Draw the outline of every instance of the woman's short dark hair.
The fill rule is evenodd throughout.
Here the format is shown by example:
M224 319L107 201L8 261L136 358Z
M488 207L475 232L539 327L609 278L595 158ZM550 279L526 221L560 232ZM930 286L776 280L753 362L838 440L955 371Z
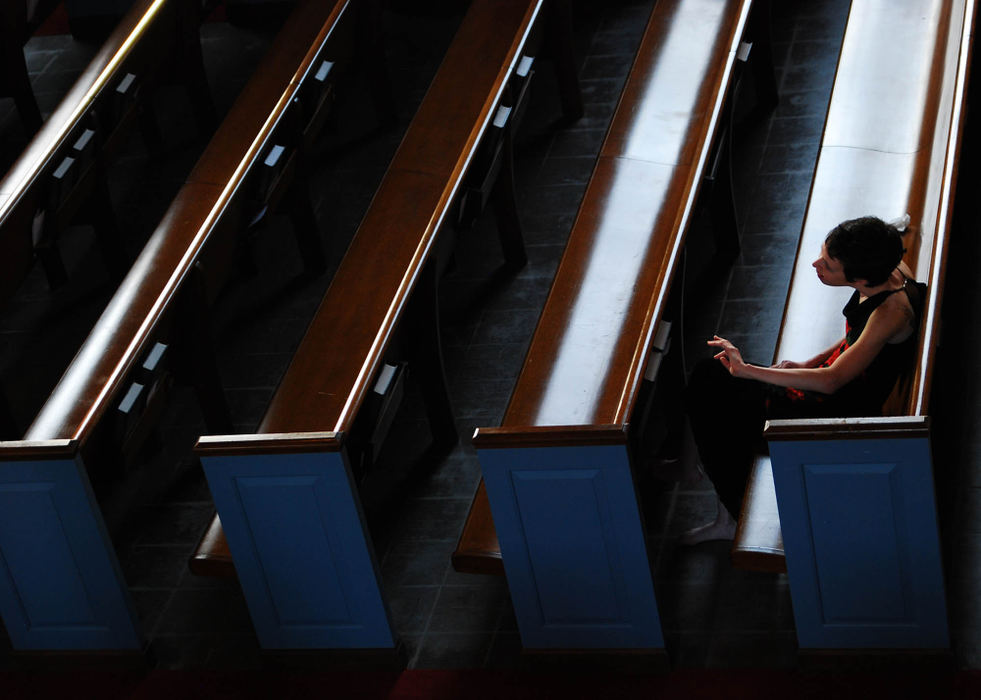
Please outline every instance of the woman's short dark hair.
M827 236L825 242L828 255L841 263L847 280L853 282L857 279L864 279L869 287L873 287L884 283L900 262L905 251L903 246L902 233L894 226L872 215L845 221L834 228Z

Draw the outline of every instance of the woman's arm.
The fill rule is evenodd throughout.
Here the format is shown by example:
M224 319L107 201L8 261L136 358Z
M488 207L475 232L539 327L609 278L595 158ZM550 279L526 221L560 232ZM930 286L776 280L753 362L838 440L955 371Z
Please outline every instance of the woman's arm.
M833 352L839 348L844 338L837 341L827 349L807 360L802 362L783 360L771 366L774 368L782 369L805 368L818 368Z
M907 324L907 314L901 306L894 304L884 304L873 312L864 330L856 342L851 346L829 367L762 367L745 363L738 349L727 340L717 336L707 344L720 350L715 356L735 377L753 379L781 386L810 390L831 394L852 380L868 367L890 338L902 331Z

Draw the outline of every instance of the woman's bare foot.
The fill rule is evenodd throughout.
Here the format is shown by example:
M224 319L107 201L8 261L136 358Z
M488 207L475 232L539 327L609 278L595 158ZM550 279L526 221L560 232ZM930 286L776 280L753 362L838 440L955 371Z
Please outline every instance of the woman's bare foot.
M684 532L680 539L681 544L689 546L716 540L732 540L735 535L737 522L720 501L718 508L716 519L712 522Z

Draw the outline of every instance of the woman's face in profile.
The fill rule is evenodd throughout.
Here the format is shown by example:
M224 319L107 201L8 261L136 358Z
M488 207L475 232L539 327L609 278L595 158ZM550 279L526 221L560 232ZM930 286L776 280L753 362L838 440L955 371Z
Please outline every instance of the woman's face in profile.
M843 265L836 259L830 256L827 251L826 246L822 244L820 256L812 263L821 282L829 286L846 286L848 282L843 270Z

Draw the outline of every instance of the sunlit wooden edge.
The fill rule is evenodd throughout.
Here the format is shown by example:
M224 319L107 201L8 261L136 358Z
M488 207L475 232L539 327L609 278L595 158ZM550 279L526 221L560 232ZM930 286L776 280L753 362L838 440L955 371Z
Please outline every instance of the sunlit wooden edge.
M59 150L93 104L96 98L114 76L117 69L127 58L136 42L141 38L162 7L169 0L155 0L93 82L76 107L50 137L51 146L36 156L35 161L28 167L19 181L12 183L6 193L9 198L4 202L0 200L0 222L6 218L44 169L50 160Z
M252 434L212 435L200 436L194 448L194 454L200 457L235 456L247 454L287 454L321 452L338 452L344 444L344 434L329 431L309 432Z
M350 0L340 0L334 5L334 10L324 22L315 44L306 54L244 155L241 159L203 223L199 228L191 244L172 274L124 353L86 414L78 423L72 436L75 440L84 440L108 408L108 397L112 396L133 367L184 278L189 272L210 235L241 186L251 165L264 148L299 89L304 77L309 70L312 62L321 51L345 9L350 5ZM199 161L205 160L210 154L207 148ZM226 121L222 128L230 128L236 126ZM230 114L234 115L234 105Z
M478 449L517 447L549 447L599 445L622 445L628 442L628 426L624 424L607 425L535 426L476 428L472 438L472 444Z
M28 440L0 441L0 460L5 461L63 458L72 458L77 454L79 445L78 441L69 439L59 439L57 440Z
M372 380L384 359L384 352L418 279L421 275L438 232L445 218L483 135L493 119L495 109L507 86L507 78L514 70L545 1L538 0L525 18L523 30L519 39L512 44L509 60L498 75L496 82L498 89L487 98L478 119L478 128L472 131L467 147L424 231L382 321L337 418L333 430L341 432L350 431L359 410L372 385ZM376 193L381 192L390 177L403 170L413 170L398 162L399 154L397 153ZM412 128L411 122L403 143ZM444 67L441 63L436 76ZM361 235L360 227L355 236ZM429 94L423 97L423 105Z
M943 281L949 249L949 238L953 215L953 200L956 187L960 151L963 140L963 125L966 118L967 106L965 95L973 46L973 30L976 0L966 2L962 31L961 44L944 168L944 172L930 275L928 283L929 294L927 304L921 319L920 349L918 354L909 407L911 415L925 415L929 410L929 401L940 331L940 311L943 295Z
M763 434L765 439L770 442L781 441L869 439L887 439L925 437L929 434L930 420L928 416L903 416L885 417L870 417L831 418L815 419L775 419L766 422Z

